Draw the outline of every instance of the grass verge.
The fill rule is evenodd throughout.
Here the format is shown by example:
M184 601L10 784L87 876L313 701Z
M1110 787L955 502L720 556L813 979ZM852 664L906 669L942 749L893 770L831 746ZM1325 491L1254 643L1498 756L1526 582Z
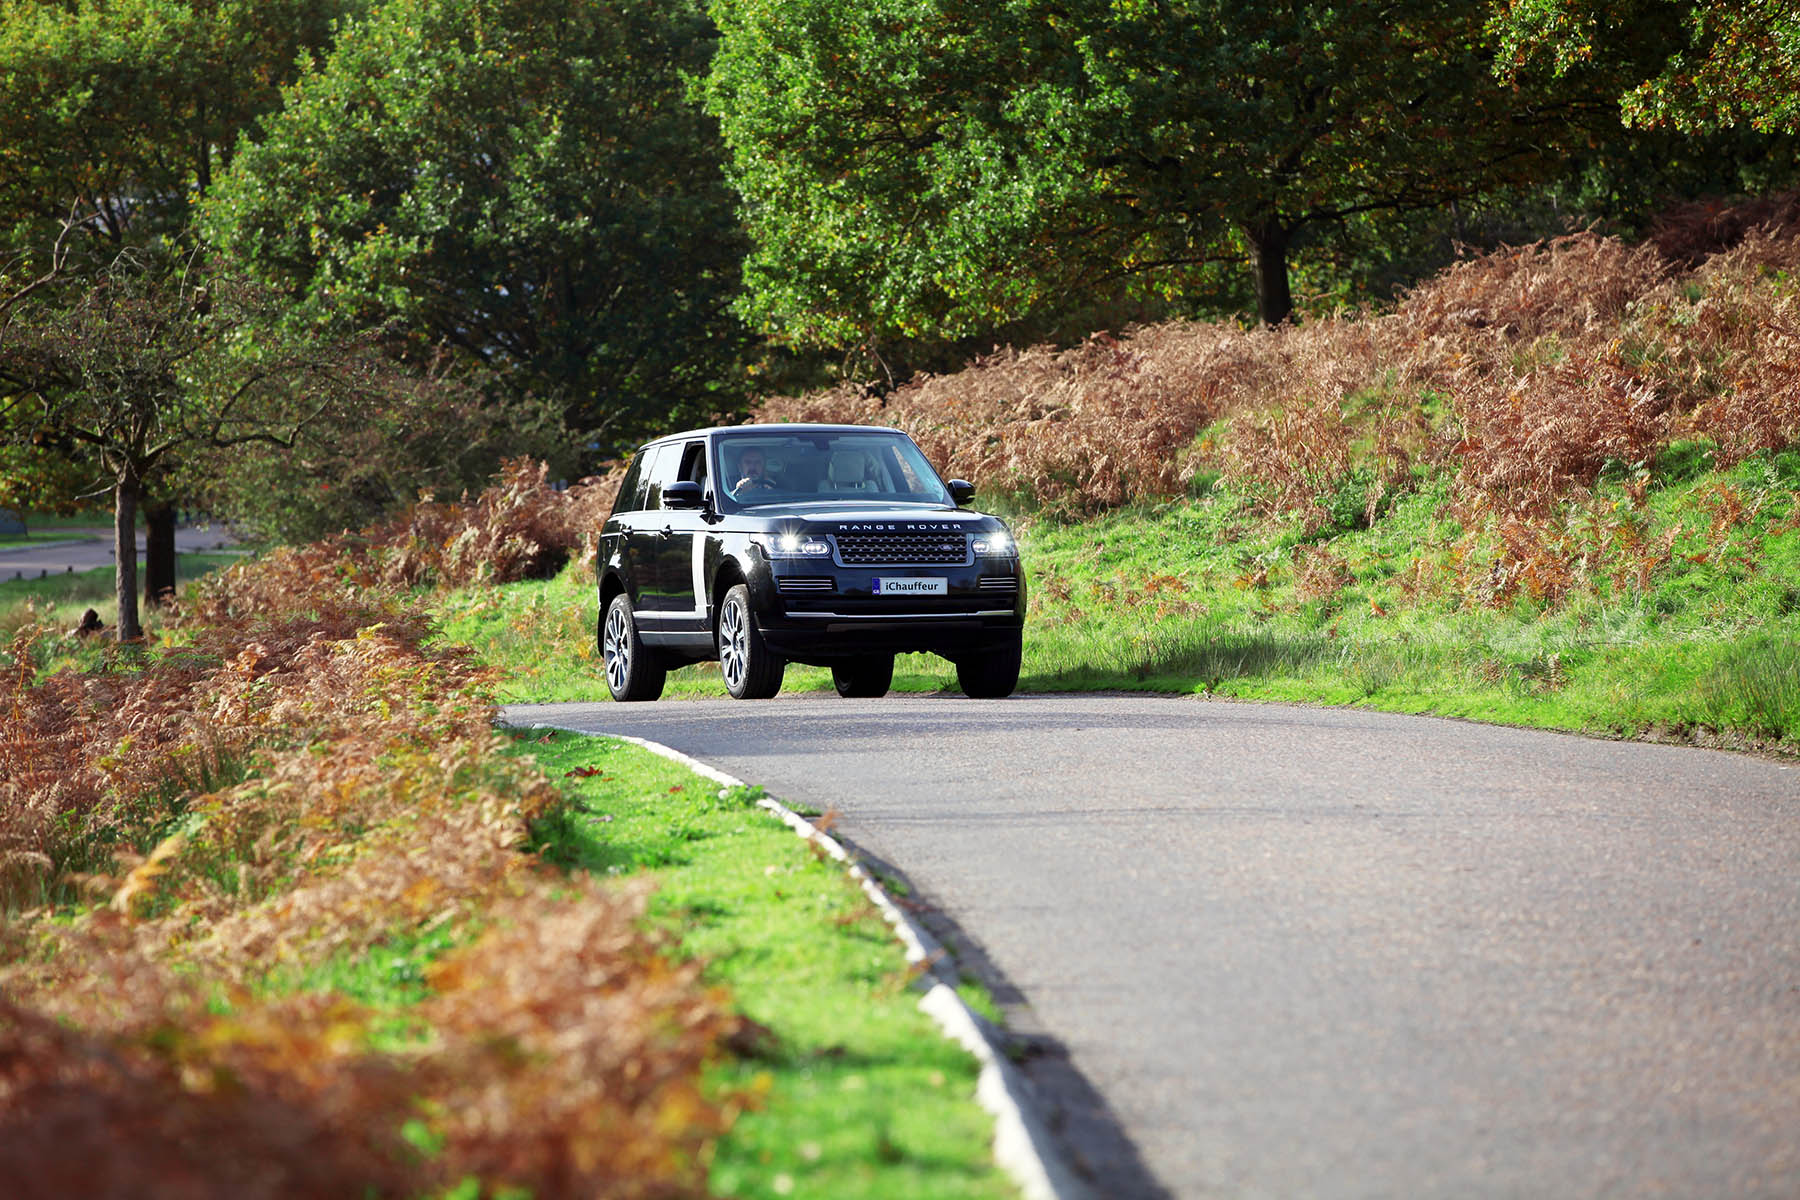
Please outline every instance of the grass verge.
M904 959L890 928L838 864L822 857L756 805L754 791L725 788L627 742L571 734L518 733L519 744L566 790L571 805L540 832L542 854L575 869L610 875L640 874L655 884L648 919L674 937L679 953L705 962L705 979L729 989L739 1011L768 1032L750 1040L747 1054L714 1069L717 1086L762 1097L716 1144L708 1185L715 1194L754 1197L988 1197L1014 1194L991 1160L992 1119L973 1101L978 1066L919 1010Z
M1634 565L1595 549L1590 574L1550 599L1521 589L1497 603L1470 605L1466 581L1483 569L1483 540L1448 515L1442 480L1404 498L1371 527L1303 537L1294 526L1256 521L1243 499L1219 489L1200 499L1120 512L1082 525L1038 525L1027 539L1035 592L1025 686L1044 690L1110 688L1194 691L1246 698L1349 704L1622 736L1678 737L1790 753L1800 749L1800 532L1794 499L1800 456L1789 453L1649 491L1636 505L1623 486L1600 487L1591 510L1632 526L1634 545L1648 548ZM1728 497L1736 522L1720 521L1721 497Z
M347 582L328 552L280 551L189 588L174 624L179 646L159 638L44 677L34 649L56 631L27 627L0 654L0 1056L9 1064L0 1110L0 1174L14 1196L454 1195L703 1195L711 1148L739 1100L705 1077L745 1028L722 993L642 923L647 888L568 873L532 853L531 829L564 809L562 794L495 732L483 674L460 655L421 652L424 623L399 597Z
M40 620L55 622L68 615L70 625L78 620L82 609L94 607L107 617L115 601L113 566L107 566L43 577L14 579L7 575L0 559L0 628L10 617L17 623L16 611L29 603L37 609ZM239 554L177 554L177 581L184 583L243 559Z

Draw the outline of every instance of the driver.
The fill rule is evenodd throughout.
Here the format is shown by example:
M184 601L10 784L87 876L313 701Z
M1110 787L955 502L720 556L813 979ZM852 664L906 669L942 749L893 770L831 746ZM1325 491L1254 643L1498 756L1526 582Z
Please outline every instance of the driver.
M760 448L750 447L741 452L738 461L739 478L732 488L734 494L747 490L773 489L778 486L775 481L766 474L766 457Z

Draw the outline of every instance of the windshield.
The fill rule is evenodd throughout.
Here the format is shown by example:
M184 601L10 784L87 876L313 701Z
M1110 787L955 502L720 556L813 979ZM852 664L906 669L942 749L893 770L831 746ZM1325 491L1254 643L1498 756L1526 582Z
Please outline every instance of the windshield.
M721 437L718 441L718 475L728 496L745 505L812 499L888 502L920 502L949 505L951 501L946 489L917 446L903 434L870 432L832 432L809 434L751 433Z

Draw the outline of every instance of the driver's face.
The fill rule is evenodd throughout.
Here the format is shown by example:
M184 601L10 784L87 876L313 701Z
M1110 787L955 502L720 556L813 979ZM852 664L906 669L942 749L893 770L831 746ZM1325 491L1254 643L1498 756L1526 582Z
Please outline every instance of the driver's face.
M740 463L741 473L746 477L754 478L763 476L765 464L764 455L759 451L747 451L741 456Z

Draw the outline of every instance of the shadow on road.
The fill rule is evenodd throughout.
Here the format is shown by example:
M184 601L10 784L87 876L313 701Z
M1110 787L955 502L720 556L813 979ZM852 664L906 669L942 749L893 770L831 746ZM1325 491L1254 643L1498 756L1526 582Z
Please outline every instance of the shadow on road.
M1001 1011L1005 1024L1002 1048L1031 1085L1038 1113L1054 1136L1069 1167L1106 1200L1171 1200L1172 1194L1154 1179L1112 1108L1072 1062L1066 1045L1042 1029L1023 994L1001 971L981 945L927 899L904 872L833 830L832 835L878 879L899 882L900 888L889 886L890 893L904 892L908 898L895 900L954 957L953 969L986 987Z

